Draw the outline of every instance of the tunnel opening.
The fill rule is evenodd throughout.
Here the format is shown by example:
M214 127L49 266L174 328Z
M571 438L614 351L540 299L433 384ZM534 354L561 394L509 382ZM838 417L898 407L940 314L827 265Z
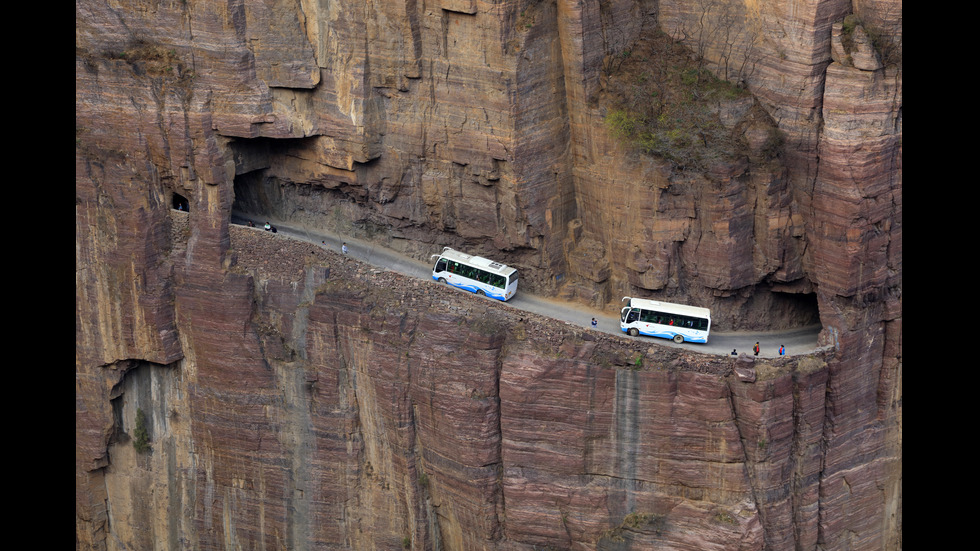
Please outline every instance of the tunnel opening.
M714 302L711 307L713 328L723 331L785 331L819 326L821 322L817 294L810 285L806 285L806 289L751 288Z
M236 176L234 183L235 198L232 207L232 223L244 225L272 222L313 231L322 231L371 238L371 233L364 229L363 214L342 189L329 188L317 183L299 183L281 179L266 170L257 170Z
M772 300L771 311L779 313L775 320L774 329L792 329L812 326L820 323L818 300L815 292L802 293L780 292L772 292Z
M280 219L275 205L282 200L277 186L266 184L263 170L253 172L237 175L234 180L234 191L235 195L232 210L234 223L244 223L248 220L262 221L272 218Z
M235 162L234 199L232 210L232 223L245 224L249 221L262 222L270 220L315 227L324 223L327 215L336 215L334 207L345 198L340 188L350 183L343 171L332 170L317 162L317 138L280 139L254 138L233 140L230 144Z
M172 195L172 208L176 210L187 212L189 211L189 200L181 194L174 192Z
M252 220L264 220L270 218L278 218L275 207L281 202L281 197L277 196L275 186L267 186L263 185L274 154L273 150L276 146L272 140L264 138L234 139L230 143L235 165L234 190L234 199L232 207L232 222L242 224Z

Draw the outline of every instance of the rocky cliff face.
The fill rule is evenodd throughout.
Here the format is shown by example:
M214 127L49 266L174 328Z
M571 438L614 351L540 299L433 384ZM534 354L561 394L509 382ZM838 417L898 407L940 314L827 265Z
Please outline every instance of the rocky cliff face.
M757 5L720 2L481 2L189 2L76 3L76 531L77 547L529 549L554 548L901 548L901 4L887 1ZM230 225L231 209L366 236L419 257L444 244L492 256L522 268L522 287L603 305L625 294L681 298L712 307L722 328L768 328L819 318L831 354L760 366L755 384L732 379L729 361L649 349L567 328L359 266ZM706 67L752 92L750 97L718 104L713 111L746 150L702 170L686 170L638 152L608 132L609 94L659 30L688 47ZM153 451L139 454L133 444L139 410ZM774 128L783 143L777 156L761 155ZM186 201L190 213L171 220L173 201Z
M701 547L709 545L735 549L816 543L829 355L746 364L758 374L751 384L732 375L734 359L687 354L642 342L635 343L564 325L393 273L367 269L357 262L258 230L237 227L230 235L237 266L219 278L189 278L177 284L174 302L186 357L166 365L132 360L98 367L79 383L87 400L104 402L107 410L80 417L78 459L88 463L79 473L77 534L85 548L373 548L473 549ZM177 213L171 262L187 257L187 217ZM134 445L139 410L145 414L151 452L138 453Z

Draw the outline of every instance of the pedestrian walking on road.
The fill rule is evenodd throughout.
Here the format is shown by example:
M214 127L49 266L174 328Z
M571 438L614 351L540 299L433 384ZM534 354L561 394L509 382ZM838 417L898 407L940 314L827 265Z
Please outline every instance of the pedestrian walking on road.
M781 345L779 349L779 355L785 355L785 349L784 345Z
M757 341L754 346L753 349L755 357L756 356L758 356L760 352L760 343Z
M597 322L596 318L593 317L591 321L591 325L593 329L597 329Z
M341 249L343 254L346 255L348 254L348 248L346 243L345 241L342 245L342 249Z

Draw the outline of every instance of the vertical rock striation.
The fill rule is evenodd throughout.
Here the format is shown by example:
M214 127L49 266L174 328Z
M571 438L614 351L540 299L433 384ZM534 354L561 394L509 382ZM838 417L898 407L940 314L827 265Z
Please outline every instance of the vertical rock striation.
M892 1L784 3L585 1L209 2L76 4L76 539L78 548L331 548L504 549L558 548L901 549L902 97L901 3ZM625 294L670 298L711 306L720 329L769 329L820 319L826 353L756 365L756 383L731 379L729 360L637 347L365 268L318 250L230 224L232 210L371 238L420 258L446 244L519 266L523 288L605 306ZM647 61L665 36L687 47L696 65L751 92L710 105L709 114L742 148L694 170L643 153L609 131L616 87L652 78Z

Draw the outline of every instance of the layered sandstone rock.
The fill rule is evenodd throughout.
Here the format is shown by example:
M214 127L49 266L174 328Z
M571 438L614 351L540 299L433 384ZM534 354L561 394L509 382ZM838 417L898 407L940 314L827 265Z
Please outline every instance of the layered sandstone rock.
M79 548L217 547L518 549L549 545L559 547L899 548L901 544L901 4L890 1L751 4L620 1L559 2L190 2L76 4L76 536ZM558 293L601 307L624 294L672 298L711 306L721 329L791 326L818 316L834 355L754 369L755 383L726 378L730 365L706 358L667 356L569 330L550 330L545 322L422 289L391 274L374 274L307 247L302 250L247 230L232 241L231 209L369 237L416 256L450 244L521 267L523 289ZM751 97L717 105L717 118L748 144L744 155L701 171L678 171L661 160L637 154L608 132L603 94L623 58L659 28L690 46L711 69L751 90ZM137 409L147 416L154 451L138 455L131 444ZM776 127L787 145L774 159L760 154ZM191 214L170 218L177 198L185 198ZM862 24L842 25L852 11Z
M239 265L221 281L188 279L178 285L175 301L187 356L172 366L134 364L113 390L111 413L89 423L113 434L107 441L80 433L79 442L106 446L109 462L85 474L113 507L101 512L90 502L79 514L79 536L85 547L188 546L201 549L241 546L392 548L407 540L416 548L471 549L531 549L534 545L604 547L626 540L643 545L760 549L766 538L792 543L798 530L817 533L815 513L827 368L821 359L806 358L756 365L760 381L750 385L730 376L732 362L608 337L586 330L554 326L553 322L448 289L377 270L259 230L240 228L231 233ZM140 454L132 447L137 409L147 413L152 452Z

